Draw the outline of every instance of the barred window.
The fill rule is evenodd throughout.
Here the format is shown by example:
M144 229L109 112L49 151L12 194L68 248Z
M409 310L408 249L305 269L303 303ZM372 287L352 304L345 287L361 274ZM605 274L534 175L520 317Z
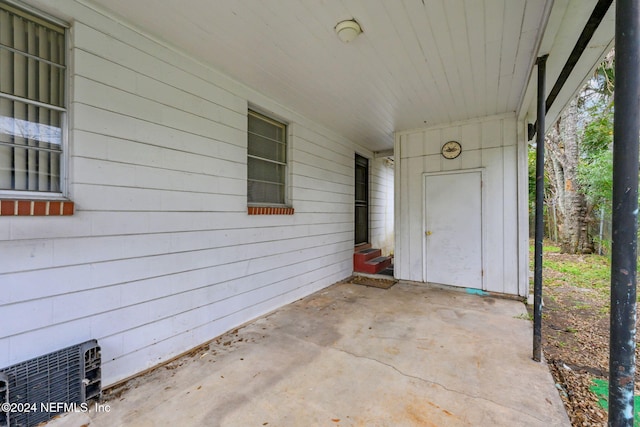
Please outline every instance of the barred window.
M63 130L66 112L65 103L66 62L65 57L65 28L42 18L0 2L0 190L47 192L61 192L61 178L63 143Z
M286 125L282 123L250 110L248 114L248 204L276 204L281 205L285 204L286 182L286 154L287 150L286 133Z

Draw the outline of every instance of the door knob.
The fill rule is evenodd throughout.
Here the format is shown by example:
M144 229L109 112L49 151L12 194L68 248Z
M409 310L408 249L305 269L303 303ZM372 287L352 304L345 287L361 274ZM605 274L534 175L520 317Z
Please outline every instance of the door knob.
M428 236L429 236L433 233L430 231L425 231L425 235Z

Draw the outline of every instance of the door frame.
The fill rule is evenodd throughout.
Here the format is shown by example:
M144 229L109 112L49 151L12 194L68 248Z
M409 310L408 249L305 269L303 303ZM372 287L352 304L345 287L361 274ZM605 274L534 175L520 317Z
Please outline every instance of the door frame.
M361 155L356 152L354 158L354 246L356 245L370 242L370 175L370 159ZM357 190L355 189L357 177L357 172L356 170L358 166L365 167L365 196L364 205L366 208L366 223L364 224L366 227L366 238L364 242L356 243L357 231L358 225L356 208L358 204L355 194ZM359 165L359 159L363 159L362 160Z
M481 192L480 197L480 215L481 231L480 235L481 241L481 266L482 270L481 279L481 290L487 290L486 282L487 272L485 251L486 239L486 219L484 214L486 203L486 191L485 187L486 177L486 169L482 167L480 168L462 169L447 171L431 172L422 174L422 240L422 281L427 284L427 254L426 233L427 229L426 220L426 192L427 178L431 176L460 174L467 173L480 173L480 188Z

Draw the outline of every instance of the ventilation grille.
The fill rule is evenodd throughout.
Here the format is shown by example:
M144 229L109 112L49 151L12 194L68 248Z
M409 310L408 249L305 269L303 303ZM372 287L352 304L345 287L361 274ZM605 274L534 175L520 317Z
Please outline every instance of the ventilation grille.
M101 364L100 349L95 339L73 346L21 363L0 370L0 403L8 402L10 411L0 412L0 427L29 427L48 420L62 412L77 410L86 410L87 406L82 404L92 399L99 399L101 394Z

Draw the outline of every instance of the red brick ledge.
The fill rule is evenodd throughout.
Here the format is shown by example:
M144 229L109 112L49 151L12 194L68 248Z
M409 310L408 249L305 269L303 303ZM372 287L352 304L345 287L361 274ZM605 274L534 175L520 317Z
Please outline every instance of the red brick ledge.
M73 215L75 209L74 202L66 200L14 200L0 199L0 216L66 216Z
M251 215L294 215L294 208L290 207L268 207L252 206L248 206L248 214Z

